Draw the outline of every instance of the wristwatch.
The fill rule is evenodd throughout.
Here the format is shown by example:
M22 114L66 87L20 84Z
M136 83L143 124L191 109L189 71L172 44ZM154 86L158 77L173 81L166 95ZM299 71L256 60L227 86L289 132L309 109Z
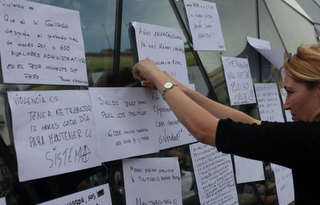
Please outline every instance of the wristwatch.
M162 89L161 94L163 99L164 99L165 101L164 96L165 91L170 89L174 86L179 86L175 83L171 82L166 82L168 83L165 83Z

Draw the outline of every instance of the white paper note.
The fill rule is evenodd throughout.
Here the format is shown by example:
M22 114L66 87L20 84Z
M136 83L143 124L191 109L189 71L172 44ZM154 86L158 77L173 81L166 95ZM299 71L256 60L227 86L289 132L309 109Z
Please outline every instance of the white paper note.
M109 184L105 184L79 192L69 195L52 200L44 203L43 203L37 205L57 205L76 204L97 205L112 205L111 197L110 193Z
M271 50L271 47L269 41L267 41L250 37L247 37L247 40L249 44L253 47L263 56L271 63L277 68L279 69L283 66L284 60L284 50Z
M0 199L0 205L6 205L6 201L5 197L1 198Z
M262 161L254 160L238 156L234 155L235 170L236 174L236 178L237 184L250 182L261 181L265 179L264 172L263 164Z
M257 49L260 49L271 50L270 42L265 40L258 39L250 37L247 37L247 40L251 46Z
M132 22L133 27L135 28L135 32L138 55L139 60L149 58L155 62L158 67L162 70L169 71L169 75L170 74L179 81L184 84L189 84L186 63L182 30L148 24L136 22Z
M2 14L0 20L0 39L1 57L3 77L5 83L38 84L82 85L87 86L88 84L84 46L80 22L79 12L62 8L26 1L13 0L11 1L2 1L0 4L0 13Z
M273 164L271 164L272 170L274 171L276 186L278 201L280 205L285 205L290 204L293 200L294 202L294 187L292 175L292 170L288 168L279 165Z
M226 205L231 205L238 204L238 200L236 186L235 182L231 157L229 154L225 154L217 151L215 147L201 143L190 144L190 151L195 174L200 202L201 205L221 204Z
M176 157L167 157L165 158L151 158L129 159L123 160L123 167L124 181L126 189L126 204L163 204L182 205L181 181L180 170L178 160Z
M190 134L190 133L181 123L177 118L167 103L162 98L160 93L156 91L153 94L152 99L154 102L153 111L155 115L154 122L157 135L156 134L159 145L159 149L161 150L173 147L175 147L198 141ZM194 87L191 84L190 87Z
M269 121L284 122L284 120L282 112L281 104L278 91L277 84L275 83L255 83L254 85L257 98L259 111L260 115L260 119L263 121Z
M155 115L152 109L153 108L151 98L152 93L150 89L133 87L134 88L89 88L95 118L98 141L99 151L103 162L126 158L130 157L158 152L159 148L155 131Z
M248 104L256 103L252 81L249 64L247 59L242 58L230 57L225 57L221 56L226 82L231 105L235 105Z
M221 27L220 20L216 6L216 4L211 2L195 0L184 0L184 3L188 19L189 25L190 30L192 35L194 50L208 50L225 51L225 45Z
M19 180L25 181L79 170L101 165L97 152L97 138L95 132L95 128L94 119L88 90L69 90L67 91L30 91L8 92L8 98L12 115L14 142L17 155Z

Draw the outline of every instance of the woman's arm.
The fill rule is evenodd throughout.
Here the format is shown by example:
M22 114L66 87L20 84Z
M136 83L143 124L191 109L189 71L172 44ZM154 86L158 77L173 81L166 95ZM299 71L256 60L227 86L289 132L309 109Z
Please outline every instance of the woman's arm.
M238 121L244 121L252 123L255 122L260 123L249 116L236 110L220 104L211 100L176 81L169 75L161 71L151 59L147 59L139 62L133 68L133 72L136 78L141 81L145 81L147 85L153 84L161 93L163 86L166 82L174 82L178 83L178 87L174 86L174 87L166 91L164 96L166 101L171 108L178 119L198 141L215 146L216 144L216 131L220 117L222 119L229 117Z
M233 121L247 123L251 124L254 123L260 124L262 122L240 111L224 105L212 100L201 94L197 92L182 84L176 80L165 71L163 71L172 81L176 83L183 92L194 101L213 115L219 119L225 119L229 118L233 120Z

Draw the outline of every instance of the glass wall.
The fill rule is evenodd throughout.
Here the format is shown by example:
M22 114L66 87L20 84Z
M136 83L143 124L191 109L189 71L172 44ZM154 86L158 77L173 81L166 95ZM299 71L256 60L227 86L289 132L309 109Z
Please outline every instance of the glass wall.
M315 20L311 21L299 13L290 5L284 1L264 0L206 0L216 3L219 15L226 48L224 52L210 51L194 51L192 47L191 36L184 7L183 0L72 0L65 1L58 0L32 0L41 3L79 11L85 50L87 71L89 82L89 87L137 87L141 85L133 76L131 70L137 59L135 51L132 47L130 28L132 21L179 29L183 30L185 51L188 72L189 82L195 85L196 90L207 97L226 105L230 106L228 94L221 61L221 56L239 57L248 59L250 66L253 83L262 83L277 82L277 68L262 56L247 43L247 36L269 41L272 49L284 50L284 58L288 57L290 52L295 52L296 47L302 42L316 40L316 35L314 22L318 22L319 9L308 5L317 3L313 1L298 1L305 10ZM121 160L104 163L100 166L85 170L20 183L17 174L17 162L12 131L12 121L7 100L7 92L17 90L68 90L73 89L80 90L88 88L81 86L26 85L1 84L0 135L0 197L6 197L7 204L17 204L21 205L36 204L67 195L109 182L113 205L125 205L124 186ZM277 204L277 200L273 201L276 195L274 177L269 164L264 163L266 180L255 183L242 184L236 185L240 204ZM168 149L144 157L155 157L176 156L180 159L182 168L193 173L190 153L188 145L173 148L174 152ZM183 193L183 205L200 204L194 184L191 188ZM256 104L232 106L258 119L259 115ZM116 43L119 38L120 44Z

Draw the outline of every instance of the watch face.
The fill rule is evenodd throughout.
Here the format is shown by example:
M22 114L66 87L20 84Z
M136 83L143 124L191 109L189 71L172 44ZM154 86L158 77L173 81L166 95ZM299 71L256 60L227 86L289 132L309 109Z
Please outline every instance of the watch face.
M164 87L167 89L171 88L173 85L171 82L166 82L168 83L165 83Z

